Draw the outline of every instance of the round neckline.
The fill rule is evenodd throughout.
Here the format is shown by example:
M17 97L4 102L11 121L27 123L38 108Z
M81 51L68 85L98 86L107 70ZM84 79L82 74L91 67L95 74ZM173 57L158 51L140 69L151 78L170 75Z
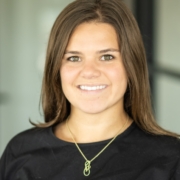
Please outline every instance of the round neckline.
M53 127L50 127L48 132L52 138L55 142L55 143L59 144L60 143L63 145L74 145L74 142L71 142L63 140L55 136L55 135L53 131ZM121 133L116 137L115 142L118 139L122 138L126 136L133 130L135 126L135 122L133 121L129 127L128 127ZM113 137L105 140L93 142L83 143L76 143L80 146L91 146L105 144L109 142L109 141L113 139Z

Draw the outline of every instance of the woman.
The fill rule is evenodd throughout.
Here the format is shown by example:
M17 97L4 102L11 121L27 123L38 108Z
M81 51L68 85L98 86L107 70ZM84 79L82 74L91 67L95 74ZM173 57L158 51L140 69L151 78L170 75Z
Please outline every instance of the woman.
M62 179L67 180L81 180L85 179L112 180L180 180L180 143L177 134L166 131L157 125L154 119L151 107L147 67L145 53L140 33L136 21L130 12L120 0L76 0L67 6L60 14L56 20L52 29L49 40L42 91L42 102L44 113L45 123L39 124L35 124L36 128L31 129L21 133L12 139L8 145L2 157L0 164L1 179L9 180L44 179L51 180Z

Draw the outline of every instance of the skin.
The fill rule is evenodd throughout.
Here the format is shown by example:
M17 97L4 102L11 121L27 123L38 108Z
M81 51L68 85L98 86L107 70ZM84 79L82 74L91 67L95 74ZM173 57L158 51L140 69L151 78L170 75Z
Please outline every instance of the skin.
M69 126L75 137L76 141L80 143L100 141L114 137L128 119L123 107L124 94L125 94L127 86L127 77L120 52L115 30L111 25L104 23L98 23L93 22L89 23L84 23L78 26L74 31L69 41L60 69L60 74L63 92L71 105L71 113L68 122ZM64 122L62 123L55 128L55 135L61 139L72 142L71 136ZM83 86L88 87L103 87L103 89L90 90L79 88ZM129 120L123 130L128 127L131 121Z

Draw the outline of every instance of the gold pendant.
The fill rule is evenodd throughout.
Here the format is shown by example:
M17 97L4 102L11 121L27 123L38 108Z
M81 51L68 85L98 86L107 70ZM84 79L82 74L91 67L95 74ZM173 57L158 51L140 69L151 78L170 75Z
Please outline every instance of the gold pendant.
M90 166L91 162L92 161L87 160L85 163L85 167L83 172L84 176L89 176L90 175L90 171L91 165Z

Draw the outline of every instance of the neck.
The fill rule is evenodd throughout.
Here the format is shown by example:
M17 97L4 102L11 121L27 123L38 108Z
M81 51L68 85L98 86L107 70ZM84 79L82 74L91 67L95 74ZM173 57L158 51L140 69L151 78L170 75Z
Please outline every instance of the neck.
M128 127L123 127L127 120L129 122L127 114L124 111L120 113L107 114L103 113L104 114L78 114L78 112L71 113L71 114L68 119L68 124L71 130L76 141L80 143L94 142L109 139L113 137L119 132L122 127L127 128ZM69 136L71 136L69 133L68 131ZM128 125L129 123L125 124ZM124 130L123 128L122 131Z

